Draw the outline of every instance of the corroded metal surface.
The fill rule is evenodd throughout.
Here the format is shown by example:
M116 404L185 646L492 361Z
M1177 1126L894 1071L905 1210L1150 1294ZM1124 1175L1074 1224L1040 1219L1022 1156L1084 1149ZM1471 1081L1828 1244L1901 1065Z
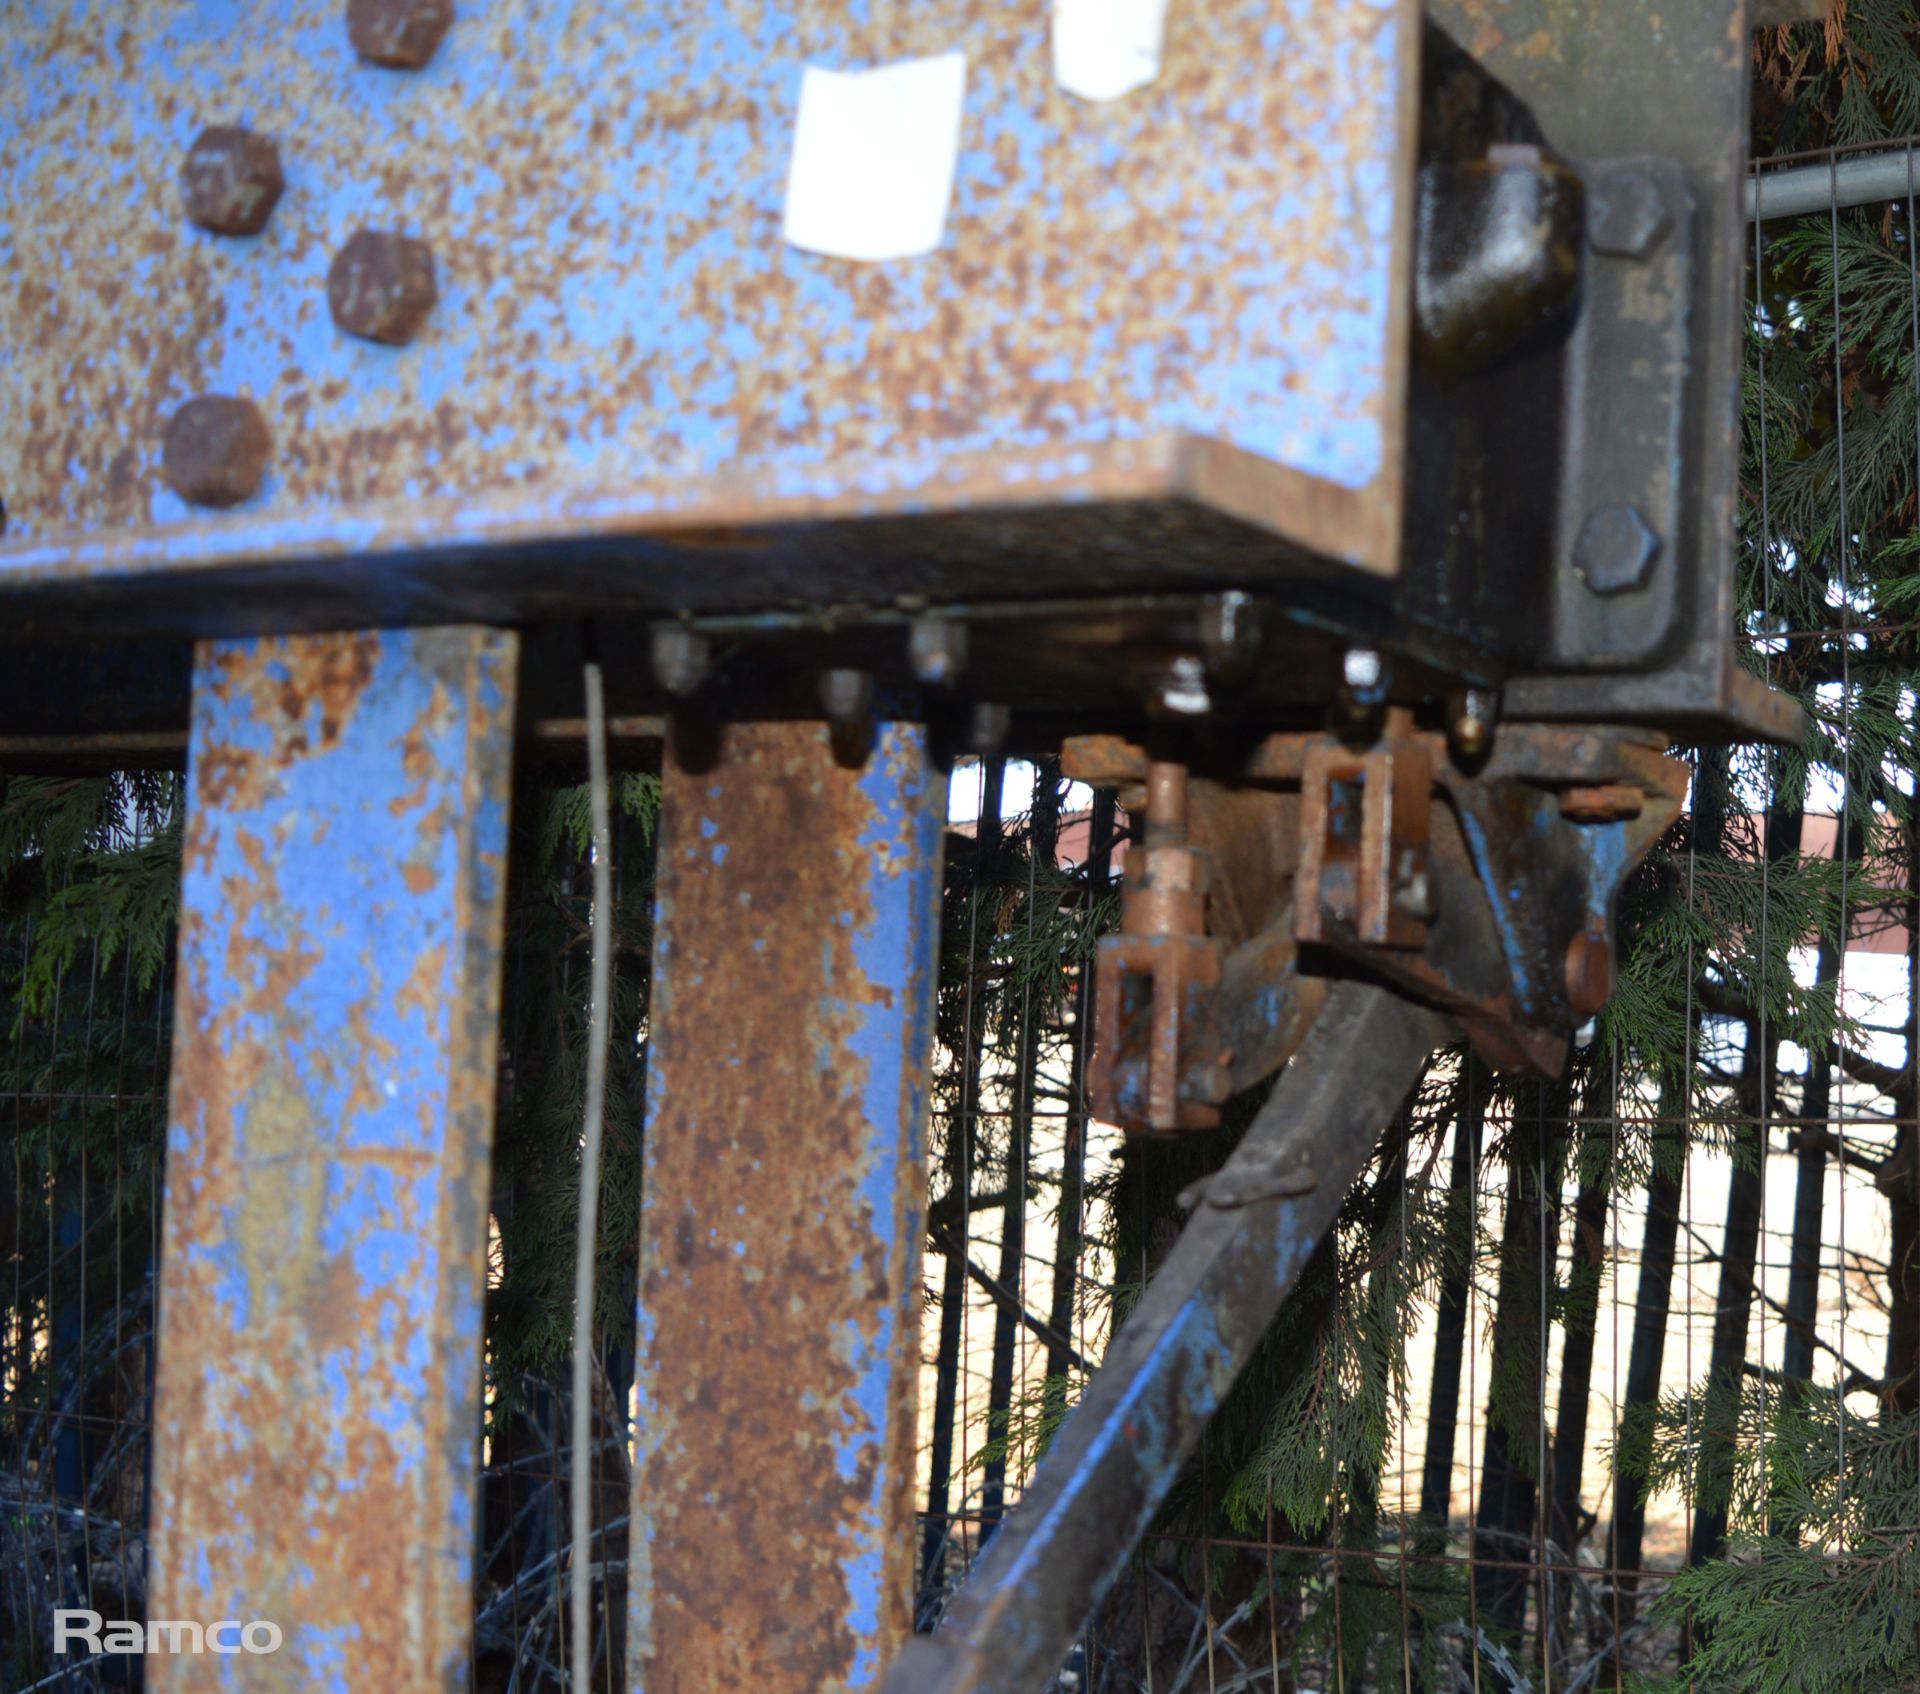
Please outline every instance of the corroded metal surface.
M969 509L1183 493L1334 555L1383 568L1397 533L1397 435L1405 336L1417 9L1410 0L1280 9L1263 0L1214 0L1172 9L1162 75L1124 100L1087 105L1052 85L1046 6L967 0L868 9L825 0L587 8L566 0L464 9L424 69L399 75L357 58L337 0L248 8L146 4L86 12L33 0L8 14L9 76L0 88L0 333L10 402L0 418L0 483L12 517L0 574L16 584L58 569L100 573L611 534L886 510ZM861 266L785 246L780 221L801 67L871 65L958 47L969 57L960 160L943 247L925 259ZM253 397L285 449L254 503L218 522L185 510L155 474L159 428L174 406L201 390ZM415 345L399 353L340 335L325 308L328 260L362 222L428 239L439 263L441 299ZM273 124L288 188L263 236L214 240L181 219L175 180L192 137L205 122Z
M208 644L197 653L164 1219L153 1474L153 1617L275 1621L286 1639L271 1657L155 1657L147 1686L169 1693L218 1688L436 1694L466 1687L483 1283L516 637L457 628Z
M943 786L927 769L922 731L888 725L863 770L837 765L823 725L732 727L711 769L666 762L650 1049L640 1283L629 1686L653 1694L821 1694L872 1687L910 1621L923 1127L934 993Z

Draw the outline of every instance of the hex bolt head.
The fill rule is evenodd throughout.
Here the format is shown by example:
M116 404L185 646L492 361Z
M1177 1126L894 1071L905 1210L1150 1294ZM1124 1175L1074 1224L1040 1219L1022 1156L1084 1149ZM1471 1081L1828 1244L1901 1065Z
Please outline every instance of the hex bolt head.
M358 56L370 62L393 69L419 70L428 63L446 35L453 19L453 0L348 0L347 18L350 41Z
M1204 663L1198 655L1188 654L1176 656L1158 685L1157 702L1162 710L1177 716L1192 717L1208 715L1213 709Z
M908 643L909 660L914 675L923 685L945 687L954 685L963 673L968 660L969 632L965 624L934 613L926 613L915 618L909 628Z
M661 624L653 627L650 636L650 660L655 679L662 688L677 698L685 698L695 693L706 679L711 667L711 646L707 637L681 624Z
M1597 508L1585 519L1573 548L1572 563L1592 592L1605 596L1643 587L1661 548L1661 540L1634 506L1621 504Z
M248 499L260 489L271 446L270 434L257 407L249 399L212 395L193 398L172 415L164 436L161 467L164 480L183 499L198 506L229 507Z
M1459 757L1470 760L1482 757L1490 746L1498 712L1499 700L1496 690L1485 688L1470 688L1463 691L1452 704L1449 734L1453 747Z
M821 701L830 721L836 724L849 725L864 722L871 709L873 697L873 676L868 672L850 667L834 667L821 673L819 688Z
M977 701L971 709L968 725L968 745L971 752L984 757L997 755L1005 744L1011 728L1011 708L1000 702Z
M179 177L186 215L191 222L218 235L256 235L264 228L284 189L284 180L278 147L273 140L238 126L212 125L203 128L184 159Z
M423 241L392 232L362 229L355 232L335 257L329 269L327 284L329 306L336 326L348 333L388 345L405 345L413 339L438 297L431 248Z
M1647 168L1623 163L1603 172L1588 187L1588 242L1594 251L1612 256L1641 260L1652 257L1673 227L1672 214L1658 180Z
M1343 656L1342 674L1345 685L1356 692L1368 691L1379 687L1383 676L1383 667L1380 654L1372 649L1361 647L1347 649Z

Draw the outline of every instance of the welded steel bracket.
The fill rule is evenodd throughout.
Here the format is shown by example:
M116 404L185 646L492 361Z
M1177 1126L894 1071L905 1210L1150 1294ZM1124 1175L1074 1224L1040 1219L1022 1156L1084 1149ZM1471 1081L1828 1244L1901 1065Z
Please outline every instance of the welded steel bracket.
M1200 1032L1258 1021L1240 1004L1263 978L1276 1006L1338 956L1456 1015L1482 1057L1499 1069L1554 1077L1564 1068L1570 1035L1605 1004L1613 983L1613 906L1623 879L1677 815L1688 772L1645 733L1613 727L1507 724L1490 750L1463 764L1437 732L1413 729L1391 710L1370 740L1327 733L1268 735L1218 773L1223 782L1298 792L1300 843L1292 922L1305 962L1288 952L1235 950L1220 988L1191 997L1175 1086L1183 1099L1224 1100L1217 1060L1233 1050ZM1144 750L1116 736L1089 736L1069 741L1063 763L1080 780L1119 786L1139 783L1150 767Z
M862 767L840 764L825 724L730 725L699 765L670 743L664 774L650 1035L639 1300L628 1686L693 1694L799 1694L868 1688L910 1626L924 1120L935 988L944 792L917 726L885 725Z
M160 1275L153 1469L151 1618L268 1620L285 1638L263 1673L278 1688L376 1685L389 1694L438 1694L465 1683L470 1629L483 1298L517 639L509 633L469 627L203 643L196 658ZM147 1660L149 1689L230 1687L236 1660L182 1653Z

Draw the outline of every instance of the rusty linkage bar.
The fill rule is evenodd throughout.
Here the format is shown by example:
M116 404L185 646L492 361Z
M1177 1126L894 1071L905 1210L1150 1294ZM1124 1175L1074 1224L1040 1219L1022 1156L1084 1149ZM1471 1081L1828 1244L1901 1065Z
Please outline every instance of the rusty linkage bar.
M1219 1121L1214 1105L1181 1095L1182 1029L1222 981L1221 945L1205 933L1210 861L1188 841L1188 772L1184 765L1162 760L1148 767L1146 840L1141 874L1123 887L1121 932L1103 941L1098 954L1097 994L1104 1025L1115 1037L1099 1045L1089 1069L1095 1111L1122 1124L1159 1132L1210 1127ZM1137 1053L1139 1032L1145 1027L1145 1052Z

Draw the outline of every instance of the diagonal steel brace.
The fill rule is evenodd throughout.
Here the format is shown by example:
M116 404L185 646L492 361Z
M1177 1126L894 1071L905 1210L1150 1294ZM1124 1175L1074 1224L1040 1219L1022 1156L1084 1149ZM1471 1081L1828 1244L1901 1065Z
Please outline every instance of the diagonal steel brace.
M1378 1135L1450 1028L1442 1015L1368 983L1336 983L1296 1056L1227 1164L1199 1193L1193 1216L1041 1465L1018 1509L988 1544L938 1633L912 1641L891 1667L883 1694L1029 1694L1056 1673L1080 1629L1144 1532L1206 1426L1337 1215L1342 1199L1373 1153Z

